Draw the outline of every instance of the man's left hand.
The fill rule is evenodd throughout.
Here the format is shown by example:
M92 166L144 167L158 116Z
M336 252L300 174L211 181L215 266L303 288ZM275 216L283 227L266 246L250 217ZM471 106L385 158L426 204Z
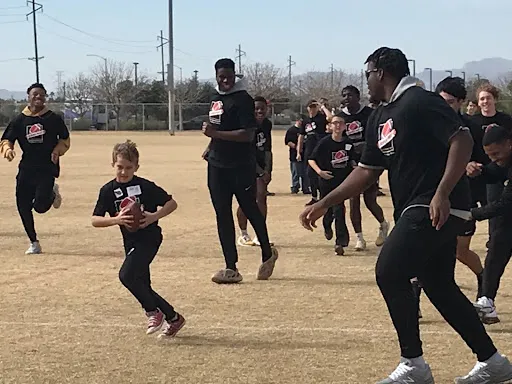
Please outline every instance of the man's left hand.
M450 214L450 204L449 197L436 192L430 204L430 217L432 221L432 226L436 228L436 230L440 230L445 223L448 219Z
M204 135L208 136L206 137L214 138L216 135L217 131L213 125L209 123L205 122L204 122L202 127L202 131Z
M325 215L327 208L322 208L318 202L314 204L305 208L305 209L299 217L301 223L304 228L313 232L313 228L316 228L316 221Z

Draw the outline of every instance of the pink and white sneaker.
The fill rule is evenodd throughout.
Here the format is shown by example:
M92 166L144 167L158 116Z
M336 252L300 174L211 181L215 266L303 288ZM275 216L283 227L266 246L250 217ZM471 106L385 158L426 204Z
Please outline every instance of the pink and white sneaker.
M154 311L145 313L148 318L148 324L146 334L149 335L154 333L161 329L165 321L165 317L163 313L159 310Z
M171 338L175 337L178 332L183 328L186 323L185 319L182 315L178 314L177 313L178 318L174 321L167 321L163 331L162 332L158 337L160 339L167 338Z

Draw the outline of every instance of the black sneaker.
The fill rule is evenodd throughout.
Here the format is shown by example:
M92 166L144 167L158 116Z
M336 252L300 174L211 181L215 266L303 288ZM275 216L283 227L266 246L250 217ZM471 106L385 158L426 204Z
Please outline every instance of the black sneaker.
M306 206L310 206L318 202L317 201L315 198L312 198L309 202L304 205Z
M334 236L332 228L328 227L329 228L324 228L324 235L327 241L328 240L332 240L333 236Z
M306 195L310 195L312 194L311 190L307 189L308 190L303 190L303 194Z
M344 254L344 248L340 245L336 245L335 248L335 254L339 256L343 256Z

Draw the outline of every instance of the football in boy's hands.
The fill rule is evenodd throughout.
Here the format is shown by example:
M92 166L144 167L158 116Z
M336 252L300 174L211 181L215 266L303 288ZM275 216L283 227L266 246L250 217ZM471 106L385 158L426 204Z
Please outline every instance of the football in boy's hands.
M129 232L135 232L139 229L141 222L143 218L143 212L140 204L137 202L136 197L127 197L121 202L120 207L121 210L126 210L127 214L133 217L133 223L129 226L125 226Z

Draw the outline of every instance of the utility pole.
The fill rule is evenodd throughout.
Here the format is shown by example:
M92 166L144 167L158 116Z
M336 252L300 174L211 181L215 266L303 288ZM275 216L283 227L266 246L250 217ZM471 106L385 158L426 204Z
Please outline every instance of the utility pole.
M35 61L36 69L36 82L38 83L40 82L39 71L39 60L43 58L38 56L38 48L37 33L36 16L36 12L43 9L43 6L40 4L35 2L35 0L27 0L27 6L30 2L32 5L32 12L31 12L26 15L26 16L28 20L28 16L32 15L33 21L33 31L34 41L35 55L33 59Z
M241 45L240 43L238 47L236 50L237 55L236 57L238 60L238 74L242 75L242 65L241 58L246 55L246 52L241 50Z
M424 69L427 71L429 71L429 78L430 86L429 90L432 91L433 89L433 69L428 67Z
M330 68L331 74L331 92L334 88L334 67L332 63Z
M288 82L289 96L291 99L292 89L292 67L296 65L296 64L293 60L292 62L292 57L290 54L288 61Z
M58 71L56 72L57 76L57 97L62 96L62 76L64 72L62 71Z
M303 81L300 79L298 80L299 86L299 93L300 111L301 116L303 112L303 106L302 95L303 97L302 85Z
M461 71L461 74L462 72L464 84L466 83L466 72L465 71Z
M133 62L135 71L134 73L135 79L135 87L139 86L138 85L138 67L139 63L137 62Z
M170 134L174 135L175 131L174 122L174 63L174 52L173 29L173 0L168 0L168 23L169 31L168 35L169 55L168 82L168 102L169 124Z
M63 99L65 103L66 100L66 83L64 80L63 85Z
M161 51L161 72L159 72L162 76L162 82L165 86L165 62L163 46L168 43L168 39L164 38L163 34L163 30L160 31L160 36L157 36L157 38L160 42L160 45L157 46L157 51L160 47Z

